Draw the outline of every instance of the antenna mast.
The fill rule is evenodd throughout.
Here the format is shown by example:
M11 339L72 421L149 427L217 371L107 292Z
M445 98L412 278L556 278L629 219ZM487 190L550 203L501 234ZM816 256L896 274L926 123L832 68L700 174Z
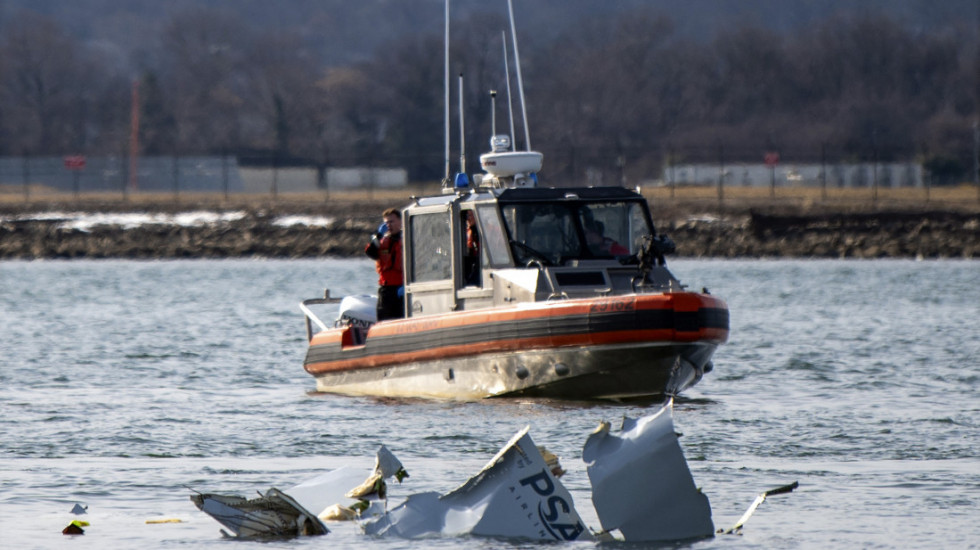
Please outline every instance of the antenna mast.
M449 182L451 173L450 164L450 84L449 61L449 36L450 19L449 0L445 0L445 26L444 49L444 114L445 136L445 175L444 182Z
M508 108L510 127L511 150L515 150L516 142L514 120L514 116L511 95L511 88L509 72L508 55L505 30L501 32L502 37L503 55L506 85Z
M463 102L464 98L463 81L463 74L459 73L459 107L460 129L460 173L466 174L465 140L464 107Z
M517 42L515 21L512 0L508 0L510 23L515 54L515 62L517 71L518 85L524 125L526 150L531 152L531 143L530 139L524 91L523 84L521 67Z
M496 98L497 92L494 90L490 90L491 104L491 112L492 116L491 125L491 137L496 136Z

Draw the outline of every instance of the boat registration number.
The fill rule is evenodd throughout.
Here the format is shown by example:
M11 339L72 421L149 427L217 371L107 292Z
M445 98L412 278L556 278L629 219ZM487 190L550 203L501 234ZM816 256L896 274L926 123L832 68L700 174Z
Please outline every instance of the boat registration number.
M635 309L635 301L632 299L614 299L593 303L590 307L590 312L599 312L631 311Z

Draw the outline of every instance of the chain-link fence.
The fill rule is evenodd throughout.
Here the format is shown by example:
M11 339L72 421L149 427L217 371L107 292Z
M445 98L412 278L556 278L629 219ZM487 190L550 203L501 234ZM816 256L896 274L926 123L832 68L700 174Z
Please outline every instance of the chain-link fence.
M934 172L916 160L868 160L840 155L832 159L825 151L786 155L774 150L760 152L758 162L727 161L721 148L716 160L705 160L704 150L664 150L662 155L585 155L572 159L558 150L545 151L545 166L540 177L541 185L560 187L618 185L639 189L659 199L712 201L722 205L739 200L883 202L906 204L980 203L980 188L975 181L951 178ZM204 194L225 198L246 195L271 197L318 194L326 199L338 191L356 192L373 199L376 192L437 190L438 182L409 182L407 169L392 167L334 167L250 162L240 163L238 157L228 156L146 157L0 157L0 198L7 202L51 199L68 200L96 196L128 200L134 196L171 197L175 199Z

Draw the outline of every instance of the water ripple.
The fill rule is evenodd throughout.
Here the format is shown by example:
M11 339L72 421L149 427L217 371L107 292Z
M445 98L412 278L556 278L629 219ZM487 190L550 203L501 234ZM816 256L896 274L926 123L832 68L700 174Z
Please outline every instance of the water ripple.
M591 510L581 453L584 440L602 419L618 425L624 415L636 417L656 407L657 403L572 403L531 400L464 403L341 397L318 393L302 366L306 338L296 303L329 287L337 294L372 292L377 277L366 260L110 262L7 262L0 265L4 367L0 372L0 484L8 504L3 541L12 547L52 547L65 544L60 534L70 501L86 500L92 514L108 511L126 520L114 530L94 530L102 547L227 546L217 533L218 525L200 515L187 500L191 488L251 495L272 486L285 487L334 467L359 463L370 469L377 446L385 444L397 454L412 475L398 493L453 489L474 473L519 429L529 424L534 440L560 456L579 509ZM978 262L834 261L675 261L671 269L692 288L708 287L727 300L732 312L731 342L718 351L713 372L675 403L675 425L696 481L710 497L717 526L731 525L761 490L799 479L799 493L767 500L740 538L719 538L687 546L698 548L967 547L980 537L975 512L980 505L978 371L980 337L973 323L950 323L951 319L976 319L980 295ZM152 513L192 520L170 531L133 529ZM338 530L329 543L340 548L364 544L363 537ZM542 546L468 539L462 544L487 549ZM419 545L371 540L382 550ZM427 541L426 546L455 548L462 542ZM313 544L297 540L273 547ZM896 534L894 525L916 526Z

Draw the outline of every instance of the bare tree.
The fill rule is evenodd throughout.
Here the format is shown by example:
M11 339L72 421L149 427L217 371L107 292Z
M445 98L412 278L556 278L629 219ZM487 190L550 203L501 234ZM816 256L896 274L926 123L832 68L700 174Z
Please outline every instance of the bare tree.
M172 97L173 113L176 124L176 148L182 151L207 152L239 145L239 137L248 121L241 122L246 82L243 76L248 63L253 32L233 12L208 9L193 9L176 15L167 26L162 38L162 46L169 55L167 66L162 72L166 81L160 88Z
M926 150L936 166L972 166L972 130L980 101L980 46L971 20L926 32L904 20L881 13L829 17L786 32L783 27L725 23L722 33L687 39L668 16L639 1L618 8L596 7L598 18L553 18L554 28L518 27L534 147L547 153L546 170L570 182L583 183L586 170L657 172L668 148L690 160L714 161L722 148L728 160L757 160L768 146L818 155L824 147L851 158L907 158ZM120 153L129 135L129 86L139 76L142 150L152 154L196 154L262 151L324 167L330 164L395 164L408 167L413 179L442 178L443 126L443 66L441 24L421 25L442 15L435 5L417 11L400 5L391 13L419 24L372 53L367 45L381 42L376 37L353 40L351 28L325 39L294 31L318 24L335 24L348 3L331 0L315 23L284 16L272 33L244 20L236 5L225 9L189 8L168 17L163 24L135 23L127 39L150 45L143 56L73 39L50 18L26 11L4 20L0 43L0 154ZM465 73L466 139L471 173L490 133L490 89L497 89L499 115L506 113L500 32L510 27L502 15L471 7L467 17L453 22L451 73ZM458 158L457 82L452 78L452 158ZM323 52L322 48L348 40L364 46L355 53ZM354 17L370 19L381 7L350 6ZM323 66L324 59L358 59L347 65ZM138 15L103 23L119 29ZM134 36L161 27L159 36ZM395 37L390 21L378 24ZM155 5L155 14L174 13ZM520 126L514 141L524 141Z
M313 155L317 133L316 113L318 95L316 87L319 69L306 48L296 37L280 34L270 34L257 37L249 49L249 62L245 68L245 81L244 108L255 116L263 133L253 133L249 136L255 146L272 151L280 158Z
M0 101L3 105L3 149L8 151L53 154L82 150L86 147L86 129L92 101L93 84L99 77L96 66L89 61L79 44L67 36L53 20L27 11L20 13L6 26L9 30L0 42L0 57L3 69L0 85Z

